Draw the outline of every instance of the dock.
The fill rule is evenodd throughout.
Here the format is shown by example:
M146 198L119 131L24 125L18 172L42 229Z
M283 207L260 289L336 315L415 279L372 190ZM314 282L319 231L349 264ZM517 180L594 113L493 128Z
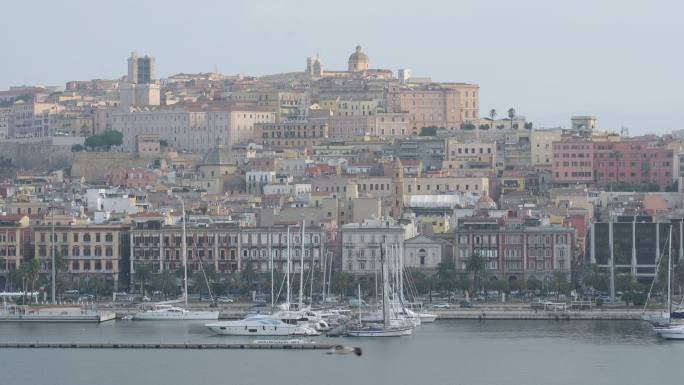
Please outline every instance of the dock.
M70 307L40 307L42 308L28 309L21 311L0 311L0 323L5 322L21 322L68 323L100 323L110 321L116 319L116 313L109 311L100 311Z
M240 349L269 350L281 349L282 350L327 350L335 346L330 344L274 344L238 343L141 343L132 342L130 343L124 342L113 343L103 342L90 343L84 342L68 343L56 342L0 342L0 349L6 349L10 348L19 349L165 349L188 350L217 350Z
M483 309L472 308L452 311L435 312L438 316L438 320L555 320L559 321L564 320L641 320L642 310L629 310L625 309L615 310L561 310L555 311L510 309L512 310L494 309Z

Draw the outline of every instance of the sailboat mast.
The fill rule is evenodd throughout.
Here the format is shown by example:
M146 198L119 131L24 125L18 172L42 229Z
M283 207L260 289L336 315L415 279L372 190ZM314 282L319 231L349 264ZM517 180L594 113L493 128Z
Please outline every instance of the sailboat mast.
M672 261L671 255L672 245L672 226L671 224L669 230L668 253L668 278L667 297L668 315L670 315L672 311L671 290L671 283Z
M271 280L271 308L273 312L274 306L274 264L273 257L272 238L273 240L272 234L268 234L269 252Z
M313 254L313 250L310 250L310 260L311 258L310 265L310 278L311 276L310 285L310 304L308 305L312 306L313 304L313 297L314 277L314 271L315 273L314 266L315 266Z
M288 307L288 311L289 309L290 295L290 227L288 224L287 229L287 249L286 264L287 262L286 271L286 303Z
M388 271L384 253L381 253L382 282L383 284L383 301L382 305L383 315L383 321L385 328L389 328L390 324L390 317L389 294L388 275ZM387 247L386 243L384 247Z
M362 325L361 318L361 295L360 282L358 285L358 315L359 323L360 327Z
M183 224L182 225L182 252L183 256L184 278L184 289L185 305L188 306L188 285L187 280L188 282L187 273L187 251L186 228L186 222L184 201L185 200L181 199Z
M302 220L301 246L300 263L300 269L299 292L299 297L298 304L300 311L303 307L303 291L304 269L304 260L305 248L304 244L305 226L305 220Z

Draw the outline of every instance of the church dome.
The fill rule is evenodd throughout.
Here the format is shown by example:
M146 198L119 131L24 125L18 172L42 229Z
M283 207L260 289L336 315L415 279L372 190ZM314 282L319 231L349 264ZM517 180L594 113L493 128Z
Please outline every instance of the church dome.
M231 165L235 164L235 160L232 151L228 148L222 145L218 145L211 149L204 157L202 161L202 165Z
M367 55L363 51L361 46L356 46L355 52L350 55L348 63L348 71L353 72L367 70L369 67L369 59Z

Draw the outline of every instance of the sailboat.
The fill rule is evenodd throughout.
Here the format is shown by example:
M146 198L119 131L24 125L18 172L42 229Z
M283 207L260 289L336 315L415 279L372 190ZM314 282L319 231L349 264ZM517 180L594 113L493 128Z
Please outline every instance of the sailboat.
M176 301L169 301L155 304L153 309L140 312L133 315L133 320L218 320L219 316L219 311L201 311L187 310L188 304L187 264L187 251L186 228L186 222L184 201L181 200L183 217L182 238L182 247L184 274L184 298L185 308L170 305Z
M361 293L359 284L359 320L358 324L351 324L347 330L346 335L354 337L396 337L400 336L411 335L413 331L414 325L409 322L404 322L401 320L393 320L391 315L392 309L390 302L390 286L388 280L388 268L386 258L381 247L380 253L382 277L382 310L383 318L382 323L363 323L361 315Z
M301 245L300 264L299 295L298 303L290 303L290 282L289 278L290 272L290 237L289 226L287 241L288 249L286 274L287 274L286 302L279 306L279 310L275 311L272 316L279 319L287 324L307 326L312 328L319 332L327 331L331 329L328 323L308 306L304 305L303 297L304 283L304 267L305 245L305 221L302 221ZM313 260L310 267L313 275Z
M672 240L672 226L670 226L670 230L668 244L668 265L667 288L667 295L666 310L667 324L663 326L659 325L654 325L654 330L661 338L668 339L684 339L684 324L672 322L673 317L671 291L672 260L671 254Z

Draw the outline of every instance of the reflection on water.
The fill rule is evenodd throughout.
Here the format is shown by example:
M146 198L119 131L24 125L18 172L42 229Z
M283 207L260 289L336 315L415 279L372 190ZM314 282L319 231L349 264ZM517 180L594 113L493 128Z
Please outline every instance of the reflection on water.
M364 348L364 355L360 358L349 356L328 356L321 351L173 350L37 350L6 349L0 352L3 367L0 384L62 384L66 385L117 384L284 384L386 384L545 384L642 384L680 382L680 361L684 354L684 342L659 341L645 323L628 321L489 321L444 321L422 326L410 337L382 339L318 338ZM120 321L99 325L57 324L0 324L0 341L160 342L247 342L249 337L214 336L199 322L149 322ZM33 370L38 363L43 370Z

